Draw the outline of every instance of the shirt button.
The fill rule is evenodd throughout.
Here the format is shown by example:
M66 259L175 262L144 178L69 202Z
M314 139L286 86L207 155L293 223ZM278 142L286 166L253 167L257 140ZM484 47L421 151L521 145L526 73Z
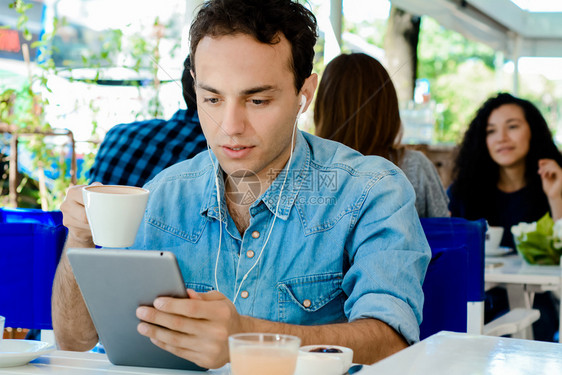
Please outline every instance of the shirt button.
M255 239L259 238L260 237L260 233L257 231L253 231L252 233L252 237Z
M309 299L305 299L303 302L303 306L306 308L309 308L311 305L311 301Z
M249 294L249 292L245 290L241 292L240 296L245 299L248 298Z
M250 250L248 250L246 254L247 257L249 258L253 258L255 254L254 251Z

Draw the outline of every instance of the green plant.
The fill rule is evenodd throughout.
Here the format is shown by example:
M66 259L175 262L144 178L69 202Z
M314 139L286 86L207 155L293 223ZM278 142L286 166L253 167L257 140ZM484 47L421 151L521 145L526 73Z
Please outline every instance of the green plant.
M47 76L54 71L54 64L52 60L44 57L39 66L39 73L33 71L29 65L29 43L32 37L27 26L29 19L26 13L33 5L20 0L16 0L8 5L19 14L16 28L21 31L25 42L22 46L23 55L28 65L29 74L27 82L17 89L10 88L0 93L0 123L7 124L12 137L18 137L23 134L27 135L20 142L33 156L33 167L37 169L40 176L39 181L39 200L43 209L53 209L55 204L42 181L44 170L48 167L55 154L55 148L45 142L45 135L53 132L51 125L45 120L44 109L48 102L36 90L36 85L42 86L48 89L46 84ZM42 48L49 43L58 27L58 20L55 20L53 31L44 33L40 40L31 44L31 48ZM28 180L25 176L17 188L19 193L25 192ZM12 154L17 150L11 150ZM32 190L31 195L35 195Z
M134 35L131 37L132 47L132 52L131 54L134 58L134 64L130 67L139 74L142 68L147 68L145 61L149 61L151 62L148 67L152 80L154 89L149 99L148 104L147 111L149 115L156 118L162 116L162 109L159 97L160 81L157 74L160 61L159 45L164 33L164 26L160 23L157 17L153 25L154 29L154 39L152 43L141 35ZM140 94L140 87L138 84L139 92Z
M19 14L17 28L21 31L25 41L22 48L30 74L27 81L19 87L6 89L0 93L0 123L7 125L12 137L17 136L20 146L24 147L32 156L32 165L38 175L38 181L34 181L28 176L24 175L18 184L17 191L19 198L15 205L28 207L33 206L33 201L40 203L40 207L45 210L57 209L62 201L69 186L74 183L85 183L86 179L84 175L78 176L73 182L70 176L67 162L64 156L67 152L68 148L52 142L48 139L58 134L45 117L45 109L50 103L40 92L51 92L48 83L49 77L56 76L58 72L52 57L52 50L56 48L52 42L57 30L65 23L55 17L51 31L43 33L40 40L31 43L30 47L41 51L37 65L32 68L29 59L28 44L31 39L31 34L27 27L29 19L25 13L34 5L21 0L17 0L8 5ZM56 175L51 185L47 187L45 181L45 170L54 170ZM14 204L3 198L0 204L5 205ZM94 156L88 155L89 160L91 165ZM7 178L3 178L4 185Z
M446 143L458 143L479 106L496 90L494 67L495 51L484 45L467 39L457 32L444 28L433 19L429 17L423 17L422 21L418 51L418 76L429 79L432 99L439 103L440 113L440 123L436 131L436 141Z
M47 120L45 113L49 106L49 101L43 94L53 94L49 86L49 79L61 74L61 69L70 83L74 83L73 71L76 67L95 69L95 75L89 79L80 79L91 85L96 85L101 78L101 71L106 67L117 66L118 56L126 56L129 63L127 67L139 73L149 71L152 90L144 90L136 81L140 97L149 95L146 106L134 115L140 119L158 117L162 116L162 107L159 96L160 82L157 75L160 61L160 41L167 31L167 27L156 18L153 25L154 35L149 38L138 33L126 38L122 30L114 29L107 30L98 35L100 48L96 49L84 48L77 60L63 60L64 69L57 68L53 58L64 45L56 42L55 36L60 28L67 26L65 19L54 18L53 23L38 41L31 43L31 48L36 48L40 50L37 66L27 61L30 73L26 82L19 87L6 89L0 92L0 123L8 124L13 133L19 136L20 143L33 157L33 167L39 176L38 181L34 181L27 176L23 176L17 190L21 195L17 204L22 206L34 201L40 202L43 209L58 209L68 187L74 183L82 184L87 182L84 172L73 181L70 176L68 162L65 157L69 148L51 140L55 130ZM31 34L28 29L29 18L25 13L35 4L22 0L14 0L9 6L19 14L17 28L22 34L27 45L31 39ZM77 99L74 103L75 109L87 107L89 111L90 139L99 142L102 137L98 132L98 121L99 105L92 99L85 103ZM82 172L87 171L93 164L97 147L93 146L83 156ZM56 171L52 183L46 186L42 178L45 170L52 170ZM7 173L2 173L2 184L3 194L7 182ZM4 193L0 205L8 205L7 197ZM177 42L171 53L180 46Z
M562 220L554 222L549 213L546 213L543 217L536 222L530 223L523 223L513 226L511 230L513 234L517 250L528 264L555 265L559 265L562 254Z

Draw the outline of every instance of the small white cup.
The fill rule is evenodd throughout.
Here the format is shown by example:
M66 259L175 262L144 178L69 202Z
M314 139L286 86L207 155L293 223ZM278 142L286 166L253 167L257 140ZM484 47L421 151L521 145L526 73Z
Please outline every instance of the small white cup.
M141 188L132 186L110 185L93 185L82 188L83 197L86 213L90 226L94 243L99 246L106 247L124 247L133 246L137 232L145 212L149 194L148 190Z
M485 250L487 252L492 252L498 249L500 245L504 231L504 227L494 226L489 226L487 232L486 231Z
M331 345L310 345L308 346L304 346L299 349L299 354L295 375L343 375L349 368L353 361L353 350L346 347ZM339 353L312 352L311 350L319 349L317 348L338 349Z
M0 342L2 341L4 333L5 319L5 317L1 316L0 317Z

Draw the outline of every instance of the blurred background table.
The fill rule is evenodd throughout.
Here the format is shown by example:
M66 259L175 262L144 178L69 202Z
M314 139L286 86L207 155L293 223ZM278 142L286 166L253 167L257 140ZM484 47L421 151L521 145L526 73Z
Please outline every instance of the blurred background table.
M510 308L518 307L531 308L534 294L536 292L552 291L559 299L562 292L562 267L558 266L528 265L519 255L511 255L502 257L487 257L485 263L485 288L488 290L499 285L504 285L507 289ZM559 333L562 328L562 310L559 309L560 318ZM562 335L559 334L559 342L561 342Z

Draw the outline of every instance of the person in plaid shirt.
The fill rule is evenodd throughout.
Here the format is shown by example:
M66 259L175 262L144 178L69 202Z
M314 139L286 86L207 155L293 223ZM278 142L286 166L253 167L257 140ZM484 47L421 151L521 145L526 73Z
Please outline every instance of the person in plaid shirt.
M193 86L193 79L190 73L190 61L189 56L185 59L182 77L183 96L187 106L187 110L179 110L168 120L156 119L117 125L110 129L104 139L96 156L95 162L89 172L89 181L107 184L142 186L162 170L178 162L191 158L206 148L206 141L200 126Z

